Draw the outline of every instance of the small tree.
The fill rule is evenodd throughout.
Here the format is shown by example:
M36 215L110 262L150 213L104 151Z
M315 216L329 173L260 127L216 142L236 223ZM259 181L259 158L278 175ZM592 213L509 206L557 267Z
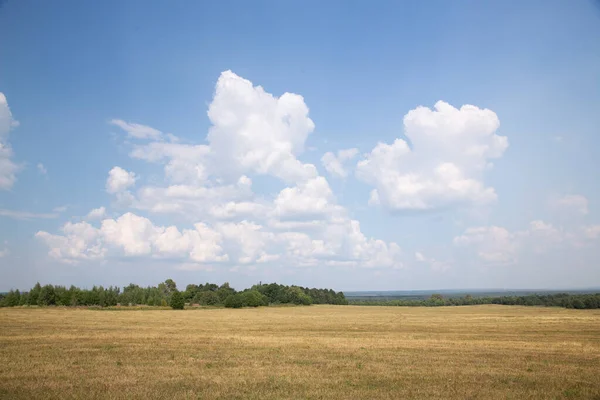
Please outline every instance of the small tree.
M227 297L224 302L225 307L230 308L242 308L244 305L244 300L241 293L235 293L237 294L232 294Z
M41 286L39 282L37 282L33 288L29 291L28 298L28 304L31 305L37 305L39 296L41 290Z
M177 290L176 290L172 293L171 298L171 307L174 309L179 310L183 310L185 305L183 297L181 293Z
M259 291L255 290L250 290L242 293L244 306L249 307L257 307L261 306L268 305L268 298L260 293Z

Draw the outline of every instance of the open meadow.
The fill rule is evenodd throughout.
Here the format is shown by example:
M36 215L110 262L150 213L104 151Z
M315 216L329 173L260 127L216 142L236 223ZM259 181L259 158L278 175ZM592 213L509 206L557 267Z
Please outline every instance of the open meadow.
M349 306L265 307L254 309L137 310L104 310L45 308L0 308L0 398L13 399L51 398L172 399L395 399L418 398L456 399L600 399L600 310L576 310L486 305L458 307L371 307Z

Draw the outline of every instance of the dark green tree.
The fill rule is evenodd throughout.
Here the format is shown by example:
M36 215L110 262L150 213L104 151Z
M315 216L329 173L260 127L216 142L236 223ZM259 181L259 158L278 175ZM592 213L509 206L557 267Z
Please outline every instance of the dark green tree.
M171 295L170 304L173 309L179 310L183 310L185 305L183 297L181 293L177 290L171 293Z
M257 290L249 290L241 293L243 300L243 305L247 307L256 307L268 305L268 300L267 296L263 295Z
M38 299L38 305L43 306L56 305L56 296L54 287L51 285L46 285L41 288Z
M37 305L39 296L41 290L41 286L39 282L37 282L34 286L29 292L28 296L28 300L27 304L32 305Z
M232 294L227 297L224 302L225 307L230 308L242 308L244 305L244 299L241 293L235 293L237 294Z
M198 292L195 297L193 301L201 305L213 306L221 304L221 301L219 297L216 292L212 291L204 291L202 292Z
M228 282L226 282L220 286L216 292L222 302L223 302L231 295L236 293L235 289L231 288Z

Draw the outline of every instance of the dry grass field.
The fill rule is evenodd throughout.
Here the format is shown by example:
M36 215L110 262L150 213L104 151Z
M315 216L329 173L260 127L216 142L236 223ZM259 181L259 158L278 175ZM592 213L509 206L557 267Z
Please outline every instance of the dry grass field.
M425 308L334 306L233 309L105 311L78 309L0 309L0 398L15 399L51 398L170 399L414 399L560 399L565 398L600 399L600 310L572 310L549 308L488 306Z

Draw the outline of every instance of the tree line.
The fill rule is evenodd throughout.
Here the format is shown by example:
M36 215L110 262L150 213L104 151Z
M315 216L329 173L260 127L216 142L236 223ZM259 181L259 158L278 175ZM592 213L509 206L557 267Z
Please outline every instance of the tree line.
M579 294L557 293L555 294L540 295L536 294L519 296L479 297L475 297L468 295L461 297L453 297L445 298L439 294L433 294L430 298L422 300L390 300L364 299L350 299L348 304L357 305L412 306L425 306L429 307L442 306L456 306L471 305L492 304L509 305L561 307L575 309L596 309L600 308L600 293L592 294Z
M0 307L10 307L27 305L34 306L90 306L107 307L121 305L133 306L141 305L171 307L175 309L183 309L186 304L196 304L204 306L222 306L231 308L252 307L285 304L307 305L314 304L348 304L343 292L336 292L330 289L305 288L298 286L288 286L275 283L267 284L260 283L238 292L226 282L221 285L211 283L199 284L189 284L184 291L178 290L176 283L170 278L156 286L142 287L133 283L123 288L112 286L105 288L101 286L94 286L90 289L83 289L72 285L68 289L64 286L47 284L43 286L38 283L26 293L15 290L0 295Z

